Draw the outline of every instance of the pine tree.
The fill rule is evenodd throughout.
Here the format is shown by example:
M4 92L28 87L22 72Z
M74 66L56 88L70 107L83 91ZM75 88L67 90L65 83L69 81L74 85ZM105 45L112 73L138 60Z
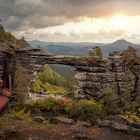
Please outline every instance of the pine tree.
M18 40L18 44L19 44L21 48L25 48L29 46L29 45L23 36L22 38Z
M118 105L118 96L113 89L108 87L108 88L103 89L103 90L100 96L99 102L103 104L104 106L105 113L108 115L115 114L116 114L120 111Z
M123 57L126 62L133 61L131 60L136 61L137 61L136 48L135 50L132 46L128 46L128 49L124 51L123 52Z
M124 85L125 87L124 86L125 90L123 94L122 94L121 98L123 98L124 102L124 108L123 106L124 110L130 110L131 106L131 93L130 82L127 80Z
M101 50L99 46L97 46L90 51L88 53L89 56L97 57L99 60L102 60L102 54Z

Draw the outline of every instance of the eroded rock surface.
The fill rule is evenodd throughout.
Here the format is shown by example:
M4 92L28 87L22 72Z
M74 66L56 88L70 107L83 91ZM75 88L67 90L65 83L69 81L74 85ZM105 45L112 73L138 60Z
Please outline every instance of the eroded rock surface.
M134 93L140 81L139 75L140 71L139 72L140 65L136 64L132 65L137 69L137 73L133 73L130 64L125 64L123 59L122 55L118 53L119 54L112 55L108 57L109 58L103 60L104 64L86 67L80 66L77 67L77 73L75 76L78 81L80 87L78 91L77 89L77 93L76 97L80 99L81 98L94 99L98 99L99 96L103 90L104 89L108 87L112 89L117 93L120 95L123 95L128 89L129 87L130 92Z
M75 76L78 81L79 85L80 88L76 90L77 92L75 93L77 93L75 97L79 99L98 99L103 89L108 87L114 90L116 94L123 95L128 89L129 87L130 91L130 92L135 93L137 86L138 88L138 83L140 83L140 66L138 63L134 63L133 61L129 63L124 63L124 60L122 54L116 53L118 54L111 55L107 58L105 58L101 61L99 61L92 57L87 57L81 58L83 57L65 56L56 56L43 51L41 49L37 49L25 48L26 49L22 49L14 51L14 54L9 53L5 51L1 51L0 54L1 61L0 64L0 76L5 78L3 79L8 79L9 75L9 67L15 65L15 63L20 63L27 71L29 75L28 84L30 86L34 79L35 74L41 69L44 64L59 64L70 65L76 68L76 74ZM136 69L137 69L137 73L132 72L132 67ZM14 81L13 77L11 77L12 81ZM9 80L5 81L6 83Z

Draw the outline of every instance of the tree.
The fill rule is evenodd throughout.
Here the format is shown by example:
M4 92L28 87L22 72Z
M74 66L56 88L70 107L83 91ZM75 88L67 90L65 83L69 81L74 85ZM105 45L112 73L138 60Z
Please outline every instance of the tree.
M32 87L31 88L33 92L41 92L42 90L42 84L40 80L36 78L34 83Z
M16 69L15 73L14 82L14 91L16 94L18 98L18 102L22 104L23 104L25 103L28 96L28 82L27 84L28 76L27 72L20 64L16 64L15 69Z
M136 48L135 50L132 46L128 46L128 49L124 51L123 52L123 56L126 61L131 60L135 60L136 56Z
M29 45L25 39L25 37L22 37L22 38L18 40L18 44L19 44L21 48L25 48L29 46Z
M115 91L108 87L108 88L103 89L103 90L99 98L100 98L99 101L100 103L104 105L104 110L107 115L115 114L119 112L118 108L119 110L118 103L118 96L115 92Z
M4 31L4 27L3 26L1 18L0 20L0 31Z
M124 64L128 66L132 73L137 76L139 73L139 66L134 64L140 64L140 59L137 55L136 53L136 49L132 48L134 47L129 46L127 50L123 51L122 57L123 55Z
M123 100L122 99L122 104L125 104L123 106L123 110L130 110L131 108L131 88L130 84L131 84L129 80L127 78L126 81L124 84L124 89L125 89L121 96L121 97Z
M102 59L102 53L100 47L96 46L95 48L96 56L97 56L100 58L98 59Z
M101 50L99 46L94 47L91 51L88 52L89 56L97 57L99 60L102 60L102 54Z

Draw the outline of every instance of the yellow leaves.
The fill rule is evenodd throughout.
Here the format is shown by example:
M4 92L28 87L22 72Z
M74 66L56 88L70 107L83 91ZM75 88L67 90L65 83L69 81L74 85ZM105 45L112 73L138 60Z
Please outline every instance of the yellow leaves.
M32 87L32 91L35 92L39 92L49 94L63 94L67 91L66 90L63 86L64 80L65 79L51 69L48 65L45 65L44 70L43 72L38 73L35 79L35 81Z
M31 121L32 121L31 115L30 112L31 111L25 112L25 107L24 109L18 110L13 110L15 109L10 110L10 114L17 118L18 119L24 121L28 121L26 120Z
M32 89L34 92L38 92L41 91L41 84L40 80L36 79L33 86L32 85Z
M70 101L69 100L61 99L57 99L52 97L48 97L48 98L40 100L35 101L33 104L33 105L43 111L45 111L56 114L62 114L60 113L65 114L66 112L66 108L68 105Z
M130 112L126 111L121 113L123 118L127 120L128 121L132 122L136 122L140 123L140 118L136 116L136 112Z
M49 94L63 94L67 91L62 87L61 87L54 85L49 84L51 83L46 82L44 86L44 91L46 91L48 95Z
M67 108L67 113L68 111L69 117L70 117L74 118L78 120L85 121L92 123L95 123L97 119L101 118L103 114L101 113L103 113L102 106L103 108L102 104L99 103L94 100L79 100L81 101L71 103Z
M103 107L103 105L99 103L94 100L81 100L78 102L82 105L89 105L96 106L100 109L104 108Z

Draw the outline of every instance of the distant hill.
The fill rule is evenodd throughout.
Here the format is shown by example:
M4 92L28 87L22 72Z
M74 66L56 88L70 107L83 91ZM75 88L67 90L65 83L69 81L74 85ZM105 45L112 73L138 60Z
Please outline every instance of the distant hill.
M137 45L127 41L123 39L119 39L121 40L118 40L106 46L111 47L115 48L113 47L117 48L116 47L118 48L127 49L128 46L137 47L139 47Z
M48 51L54 54L63 55L73 55L82 56L86 56L88 51L92 49L93 47L98 46L100 47L104 56L106 56L110 53L114 51L122 51L127 49L129 45L130 46L131 46L137 49L138 49L138 54L140 54L140 44L134 44L123 39L119 40L118 40L112 43L107 44L95 43L91 43L87 42L83 43L73 43L65 42L67 43L60 42L56 43L58 42L49 42L34 40L35 41L30 41L29 44L34 47L36 47L38 45L42 47L43 49Z
M29 44L34 47L38 46L38 45L42 47L43 49L48 51L54 54L63 55L67 55L82 56L86 56L88 51L94 47L94 46L99 45L97 46L102 46L102 44L96 43L91 43L87 42L83 43L73 43L65 42L67 43L61 42L48 42L33 40L35 41L30 41Z
M36 46L38 45L42 47L49 45L49 43L45 41L35 40L31 41L29 41L29 44L34 47L38 47Z
M140 45L136 44L134 44L125 40L121 39L122 40L118 40L110 44L101 46L102 51L104 55L105 56L106 56L110 53L114 51L118 51L122 52L122 51L127 49L129 45L130 46L131 46L135 48L135 49L139 49L140 47Z

